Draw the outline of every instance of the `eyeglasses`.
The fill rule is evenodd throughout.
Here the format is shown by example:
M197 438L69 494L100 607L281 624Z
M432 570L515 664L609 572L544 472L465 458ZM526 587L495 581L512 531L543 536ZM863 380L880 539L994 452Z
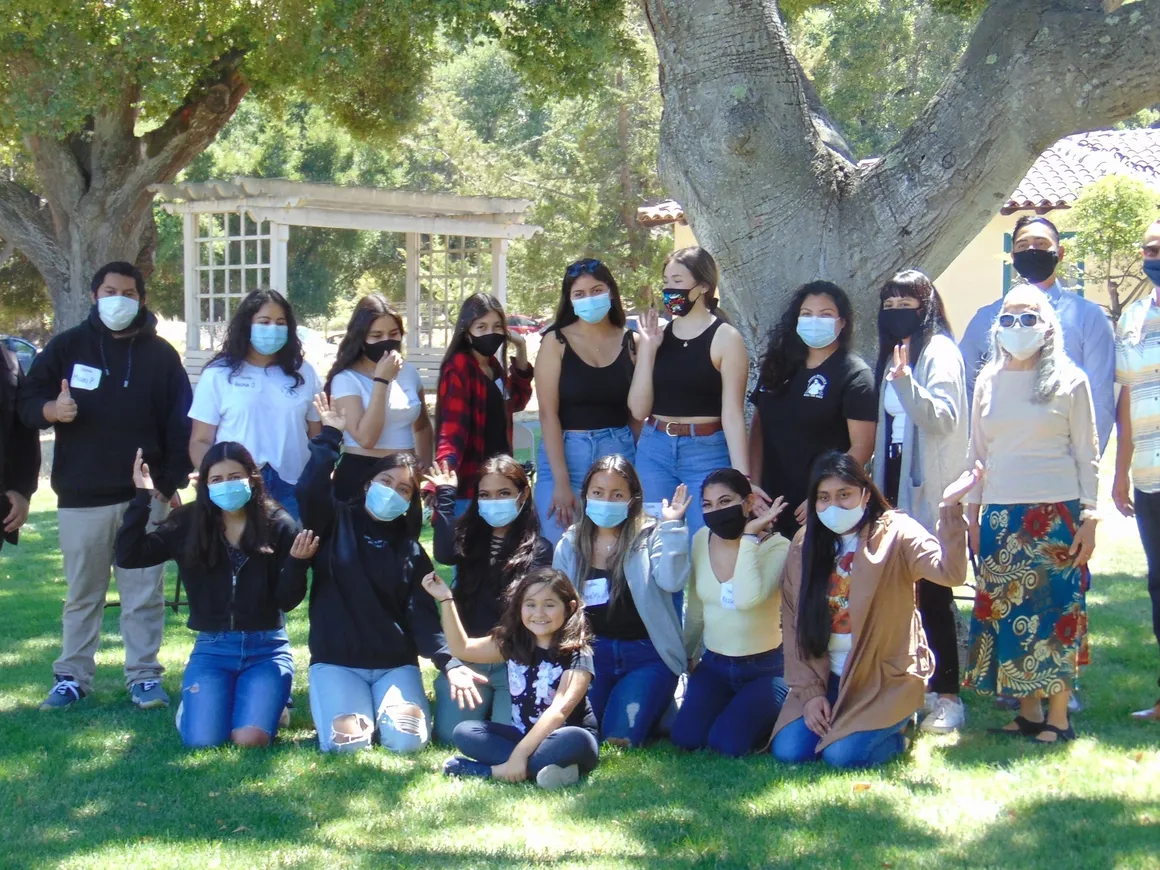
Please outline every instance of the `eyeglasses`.
M568 266L566 270L566 277L571 278L575 278L582 274L592 274L603 265L598 259L586 258L577 261Z
M998 319L1000 326L1006 328L1014 326L1017 320L1022 327L1029 328L1036 326L1041 321L1041 317L1037 314L1033 312L1026 312L1019 315L1007 314L1001 314Z

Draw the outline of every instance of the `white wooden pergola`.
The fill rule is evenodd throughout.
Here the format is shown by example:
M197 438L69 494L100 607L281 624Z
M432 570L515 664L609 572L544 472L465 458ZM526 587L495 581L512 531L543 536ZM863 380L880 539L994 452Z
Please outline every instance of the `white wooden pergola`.
M403 233L406 253L405 310L409 355L417 360L425 349L437 350L449 318L453 324L461 300L473 292L489 292L506 302L506 257L508 240L529 238L542 228L523 223L530 201L521 199L459 196L239 177L232 180L152 185L165 211L183 218L185 315L187 327L186 365L196 375L209 355L207 336L223 329L237 303L251 290L266 287L287 293L287 252L291 225Z

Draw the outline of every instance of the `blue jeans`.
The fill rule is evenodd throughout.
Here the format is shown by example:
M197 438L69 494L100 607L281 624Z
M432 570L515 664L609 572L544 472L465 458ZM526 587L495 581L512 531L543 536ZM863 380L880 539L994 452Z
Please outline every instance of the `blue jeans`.
M452 744L454 730L461 722L487 720L507 724L511 723L511 697L508 685L506 663L488 664L483 665L467 663L468 667L488 679L488 684L477 684L477 688L484 702L474 709L460 709L456 701L451 698L449 682L443 672L438 673L434 681L435 699L435 722L434 731L435 739L442 743Z
M565 767L576 764L582 773L590 772L598 764L599 750L596 738L589 730L576 726L563 726L550 734L531 755L527 763L527 775L533 779L543 767L550 765ZM453 740L459 752L478 763L489 767L505 763L525 735L512 725L483 721L462 722L454 729Z
M691 538L704 525L701 507L701 490L704 479L712 472L720 468L731 467L731 461L723 430L707 436L670 436L645 423L637 445L636 467L643 489L646 512L659 517L662 499L671 499L678 485L685 484L692 499L686 517Z
M665 663L650 640L624 641L597 636L592 644L595 672L588 694L603 739L627 739L632 746L640 746L644 744L673 700L678 678Z
M902 752L905 747L902 731L911 718L907 717L896 725L881 729L855 732L834 742L822 750L821 759L829 765L840 768L860 768L881 765ZM785 725L774 738L771 751L775 758L784 763L796 764L817 760L817 746L822 739L807 727L802 716ZM837 675L831 674L826 696L832 706L835 702L838 694L839 679Z
M276 734L280 716L289 696L294 667L286 629L258 632L199 632L184 673L178 727L185 745L191 747L210 747L228 743L232 731L244 727L258 727L273 738Z
M707 747L722 754L737 757L750 753L761 747L771 734L788 689L784 680L784 665L781 647L767 652L741 657L725 656L707 650L689 678L684 699L671 730L670 739L677 746L690 751Z
M370 747L376 734L382 746L394 752L416 752L428 743L430 712L419 668L412 664L389 669L362 669L315 662L310 668L309 694L312 715L318 735L320 749L324 752L346 752ZM418 707L420 714L416 716L406 710L410 706Z
M295 486L282 480L272 466L267 464L261 468L262 479L268 495L275 500L297 521L301 521L298 502L295 491Z
M595 461L606 456L617 454L624 456L631 463L635 461L636 447L631 428L625 426L618 428L610 428L587 431L565 431L563 435L565 460L571 489L579 497L584 478ZM541 534L554 545L559 541L566 529L558 524L556 517L548 517L555 485L555 481L543 440L541 439L538 452L534 499L541 526Z

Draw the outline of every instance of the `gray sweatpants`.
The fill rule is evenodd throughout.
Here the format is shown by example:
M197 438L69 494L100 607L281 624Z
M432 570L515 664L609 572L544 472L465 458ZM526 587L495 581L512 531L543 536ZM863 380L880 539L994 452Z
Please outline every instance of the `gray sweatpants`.
M59 536L67 585L67 593L63 611L63 634L62 653L53 666L54 674L72 676L86 693L91 691L95 670L95 654L99 645L105 601L110 583L111 568L115 573L120 603L120 626L125 652L125 675L127 687L139 681L158 678L163 670L158 660L164 625L163 565L145 569L125 569L113 566L114 541L128 502L103 507L58 509ZM167 504L154 499L151 506L150 530L165 517L169 509Z

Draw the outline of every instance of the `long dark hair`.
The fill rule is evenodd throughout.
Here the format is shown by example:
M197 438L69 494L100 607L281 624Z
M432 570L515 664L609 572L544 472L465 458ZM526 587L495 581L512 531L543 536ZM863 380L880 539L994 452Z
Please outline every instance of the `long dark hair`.
M362 484L363 498L352 501L356 506L365 510L365 495L375 477L381 473L399 468L407 468L412 475L413 489L412 496L407 510L401 518L403 523L402 527L407 537L417 539L421 532L423 519L423 507L418 470L418 462L414 455L408 452L402 452L384 455L370 468ZM400 522L396 519L391 525Z
M717 313L718 303L716 293L719 282L719 270L714 258L706 249L694 246L675 250L665 260L665 267L674 262L686 268L690 273L696 283L703 285L707 288L704 295L706 308L712 313Z
M493 566L491 557L492 527L479 516L478 493L458 522L456 529L456 552L462 561L453 593L462 606L469 609L481 591L494 583L500 591L532 568L540 536L540 523L533 503L530 484L523 466L507 455L496 455L485 461L480 472L480 479L489 474L498 474L510 480L525 501L518 516L507 529Z
M363 354L368 334L375 321L382 316L390 316L395 320L401 333L405 335L404 323L400 314L385 297L377 293L373 293L361 298L354 308L344 336L339 345L335 360L327 375L324 390L329 395L333 378L339 373L351 367Z
M606 559L610 593L609 610L618 609L622 600L631 594L625 576L624 565L630 551L641 535L650 531L654 524L643 508L643 487L632 463L618 453L597 459L587 472L581 487L581 509L575 535L575 562L576 582L581 587L593 574L594 544L599 529L586 514L589 487L594 476L602 472L612 472L621 477L628 485L630 496L628 517L620 528L615 547Z
M808 658L819 658L827 654L831 631L831 613L829 605L830 580L836 566L839 537L819 520L816 508L817 490L825 478L836 477L851 486L856 486L869 493L869 500L862 520L854 531L878 522L890 507L863 465L846 453L834 450L823 453L813 464L806 503L807 517L802 548L802 578L797 611L796 638L801 655Z
M797 332L797 323L801 307L807 297L814 295L824 295L831 299L838 310L839 318L845 321L845 326L838 335L839 348L847 349L853 340L854 330L853 310L849 298L843 289L829 281L812 281L798 288L785 308L779 321L773 328L761 368L759 382L764 389L781 393L807 360L808 348Z
M611 306L608 316L609 322L614 326L623 328L627 322L618 285L608 267L602 261L591 259L583 259L570 264L566 269L562 284L561 297L551 328L557 330L574 323L579 319L574 310L570 294L572 286L581 275L587 274L608 287Z
M953 339L953 333L949 324L941 297L929 277L919 270L908 269L897 273L885 283L880 293L880 302L892 298L912 298L918 301L922 325L920 331L911 337L908 353L908 358L912 367L916 363L925 345L936 335L944 335ZM879 352L876 368L876 383L880 388L886 367L892 360L895 343L879 329Z
M275 355L275 361L284 373L294 379L296 386L301 386L305 381L299 370L304 360L304 354L292 306L282 294L272 289L259 289L251 292L241 301L230 320L221 350L213 357L207 365L223 362L229 366L231 375L236 374L244 363L247 355L251 348L250 331L253 319L261 307L268 302L280 305L285 313L288 336L287 342Z
M527 666L533 664L535 651L535 637L523 624L521 613L523 601L529 588L541 584L548 584L552 592L563 601L566 609L571 611L560 630L553 637L551 651L556 656L577 652L590 645L591 636L582 602L567 575L554 568L544 567L530 571L509 586L505 594L505 608L499 622L490 632L491 638L496 642L503 657Z
M508 335L506 315L503 307L497 298L489 294L475 293L463 301L452 336L440 367L439 379L441 384L445 368L453 356L459 353L470 353L469 329L474 322L492 312L498 313L503 324L505 339ZM437 391L435 418L436 442L442 422L442 408L441 391ZM501 365L502 376L506 379L507 365L507 352L505 343Z
M191 564L209 567L216 566L226 559L222 510L210 500L208 491L210 470L217 463L228 460L236 461L244 468L251 490L251 498L243 508L246 518L245 527L238 547L247 554L271 553L269 518L282 508L268 495L264 487L260 470L249 451L238 442L222 441L211 446L202 459L195 491L195 501L187 508L193 513L192 532L186 541L186 557Z

